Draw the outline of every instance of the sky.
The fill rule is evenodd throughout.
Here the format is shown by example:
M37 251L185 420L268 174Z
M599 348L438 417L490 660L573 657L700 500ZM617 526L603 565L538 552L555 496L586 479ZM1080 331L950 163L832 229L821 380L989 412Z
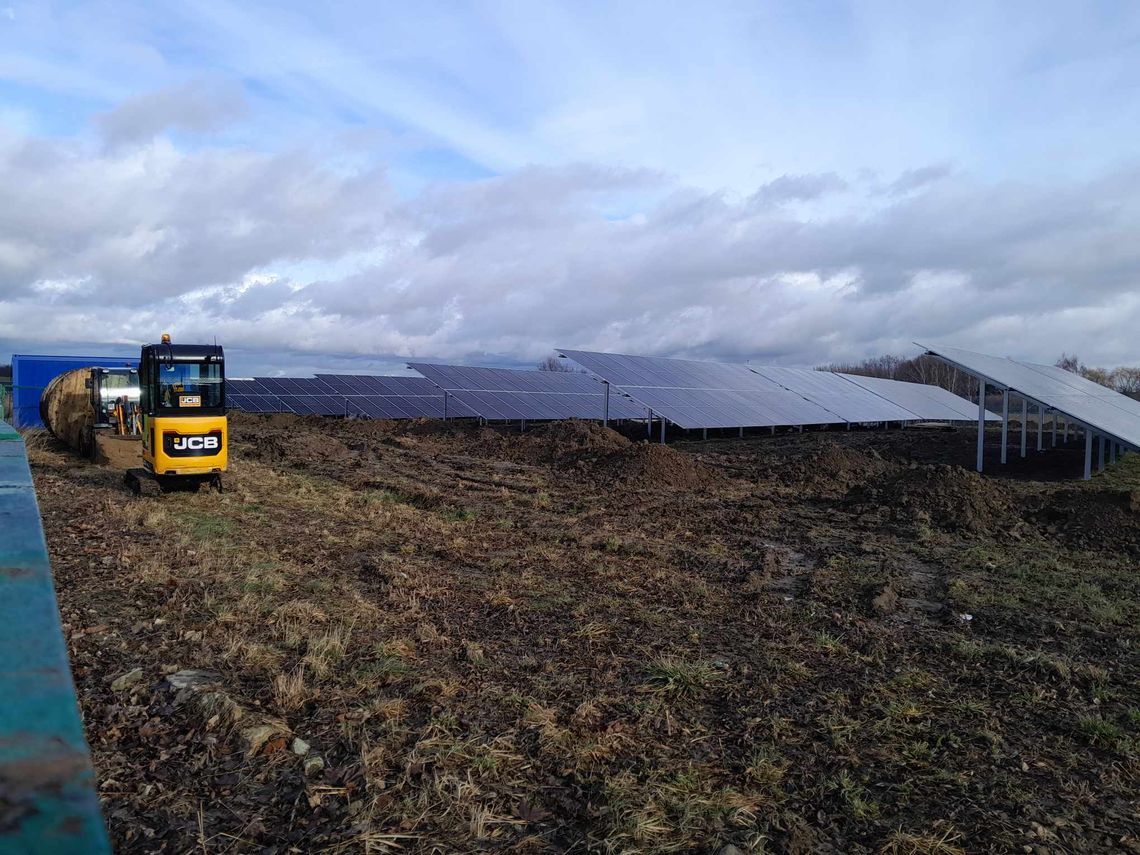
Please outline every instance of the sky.
M915 339L1052 363L1064 350L1099 366L1140 363L1140 6L1134 3L718 2L548 2L286 3L232 2L63 3L0 0L0 353L130 353L167 330L180 341L217 341L226 346L231 375L399 371L407 359L528 367L558 347L809 366L888 353L916 355Z

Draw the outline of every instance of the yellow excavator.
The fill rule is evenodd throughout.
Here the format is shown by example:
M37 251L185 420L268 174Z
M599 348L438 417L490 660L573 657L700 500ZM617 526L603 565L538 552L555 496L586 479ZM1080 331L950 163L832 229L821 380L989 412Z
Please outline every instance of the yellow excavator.
M224 349L217 345L172 344L169 334L163 334L160 344L143 345L138 371L143 467L126 470L125 482L134 493L141 494L147 484L156 485L163 492L182 490L196 491L205 482L221 492L221 475L228 465L228 430L225 405Z

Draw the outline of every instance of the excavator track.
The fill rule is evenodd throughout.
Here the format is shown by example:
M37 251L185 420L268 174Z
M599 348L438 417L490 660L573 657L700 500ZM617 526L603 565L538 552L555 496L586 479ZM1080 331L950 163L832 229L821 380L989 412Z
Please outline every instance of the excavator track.
M174 492L197 492L202 485L210 486L219 494L224 491L220 474L215 473L208 475L166 475L158 477L148 470L141 468L131 468L124 473L124 483L134 495L151 497Z

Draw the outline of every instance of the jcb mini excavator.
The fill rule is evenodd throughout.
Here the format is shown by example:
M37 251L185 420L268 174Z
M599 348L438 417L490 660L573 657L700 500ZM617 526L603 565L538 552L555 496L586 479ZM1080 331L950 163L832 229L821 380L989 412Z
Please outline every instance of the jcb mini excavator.
M126 485L137 494L142 493L145 485L154 484L163 492L182 490L196 491L204 482L221 491L221 474L226 470L228 461L228 431L225 406L224 353L219 345L190 345L172 344L169 334L163 334L160 343L142 346L139 370L140 403L143 467L130 469L125 473Z

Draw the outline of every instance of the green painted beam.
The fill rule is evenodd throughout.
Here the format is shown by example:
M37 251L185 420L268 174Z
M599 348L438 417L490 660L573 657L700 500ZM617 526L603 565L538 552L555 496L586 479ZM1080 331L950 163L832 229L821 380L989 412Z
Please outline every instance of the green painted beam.
M95 789L95 778L83 732L53 585L50 565L24 445L19 435L6 423L0 422L0 713L0 853L81 853L85 855L110 851Z

